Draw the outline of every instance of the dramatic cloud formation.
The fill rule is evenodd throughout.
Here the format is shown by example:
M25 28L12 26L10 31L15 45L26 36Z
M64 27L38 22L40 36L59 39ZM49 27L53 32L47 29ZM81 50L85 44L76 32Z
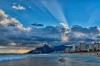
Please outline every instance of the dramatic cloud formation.
M13 5L12 8L18 10L25 10L25 7L24 7L20 5L17 6Z
M20 36L23 33L26 34L26 32L29 32L30 31L30 27L26 28L23 27L23 25L17 20L15 18L12 18L6 14L5 14L5 12L1 10L0 10L0 36L1 38L0 38L0 44L11 44L11 43L14 43L13 41L8 38L13 36ZM16 43L16 42L15 43Z
M59 34L60 32L58 26L48 26L39 28L35 28L38 26L44 26L41 24L32 24L33 26L37 26L36 27L31 27L33 28L27 27L28 28L23 27L23 26L19 21L14 18L13 18L6 14L5 13L3 10L0 10L0 38L1 36L0 41L0 45L6 46L4 45L17 46L33 46L31 45L35 46L35 44L38 44L39 45L43 43L48 43L56 41L59 41L60 40L59 37L60 39Z
M3 10L0 10L0 45L3 46L14 46L29 47L35 47L45 45L43 44L47 43L51 45L67 44L70 44L82 41L96 41L100 40L100 32L99 28L95 27L97 26L93 27L90 27L86 28L86 27L84 28L80 26L76 25L71 28L72 29L67 30L65 34L64 32L65 32L65 31L63 27L59 26L44 26L41 24L33 24L31 25L35 27L26 27L28 28L23 27L23 26L19 21L14 18L13 18L6 14L5 13ZM66 36L68 39L68 41L62 42L62 40L61 36L64 33L65 35L63 36Z

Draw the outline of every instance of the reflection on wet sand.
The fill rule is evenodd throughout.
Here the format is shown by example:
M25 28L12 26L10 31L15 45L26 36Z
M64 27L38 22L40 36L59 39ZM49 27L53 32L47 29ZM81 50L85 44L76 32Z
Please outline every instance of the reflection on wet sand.
M100 66L100 61L98 61L90 60L86 58L84 59L85 58L81 58L75 57L77 58L73 57L28 57L28 58L17 60L8 61L4 61L0 62L0 66Z
M62 66L58 63L60 62L57 62L57 58L52 58L42 57L44 58L40 57L42 58L35 57L37 58L33 57L35 58L29 57L31 58L20 59L22 60L16 60L10 61L0 62L0 66Z

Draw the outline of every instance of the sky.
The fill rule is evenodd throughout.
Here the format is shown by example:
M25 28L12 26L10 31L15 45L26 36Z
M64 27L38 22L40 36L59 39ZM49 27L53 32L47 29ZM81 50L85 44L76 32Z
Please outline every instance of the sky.
M5 47L8 53L8 49L12 51L9 52L15 52L18 47L22 49L17 52L19 52L22 50L22 53L36 48L37 47L42 46L45 44L47 44L51 46L54 46L68 44L73 44L79 42L85 42L100 41L100 23L99 25L100 18L99 20L100 14L100 6L99 2L100 0L0 0L0 48L2 51L0 51L0 53L4 52L5 50L4 51Z
M52 5L52 2L56 1L58 4L57 6L60 8L64 16L67 21L69 26L71 27L73 25L79 25L84 27L85 25L85 27L92 26L100 26L99 21L100 21L99 16L100 18L100 3L99 5L100 0L0 0L0 9L4 10L6 13L12 17L13 17L20 21L25 27L28 26L33 23L38 23L46 25L59 25L59 23L60 21L55 18L57 17L53 16L53 14L48 10L48 6L47 9L44 4L43 6L43 2L45 1ZM50 10L57 12L58 12L55 8ZM62 16L58 14L58 15L55 16L60 16L60 17Z

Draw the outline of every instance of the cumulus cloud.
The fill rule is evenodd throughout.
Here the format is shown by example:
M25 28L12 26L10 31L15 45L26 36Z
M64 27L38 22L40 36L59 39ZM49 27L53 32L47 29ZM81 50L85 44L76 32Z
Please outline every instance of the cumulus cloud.
M13 5L12 8L18 10L25 10L25 7L20 5L17 6Z
M63 28L59 26L47 26L43 28L33 28L31 33L35 34L33 35L41 36L45 36L50 38L51 37L58 39L56 42L58 41L59 43L62 42L61 34L62 36L63 32L65 35L64 36L68 38L68 41L64 41L67 42L74 42L87 41L85 42L90 41L96 41L97 40L96 36L98 36L100 32L99 28L95 26L96 27L90 27L86 28L88 27L84 27L76 25L72 27L71 28L71 29L66 31L66 32L65 34L63 30L65 28ZM55 44L55 41L54 42Z
M26 34L27 31L27 33L31 30L30 27L24 28L22 24L17 20L14 18L13 18L6 14L5 13L3 10L0 10L0 35L1 39L0 40L0 44L7 44L5 43L9 44L7 43L13 43L13 41L9 39L9 36L18 36L22 34L22 33Z
M14 18L13 18L6 14L5 13L3 10L0 10L0 28L1 26L1 25L6 28L8 27L13 29L17 28L15 29L21 30L25 30L29 31L30 29L30 27L26 28L24 28L22 24L17 20Z
M96 41L97 40L96 35L97 37L100 33L100 31L98 27L97 26L93 27L84 27L76 25L75 25L71 28L71 32L68 34L66 35L69 36L70 41Z
M87 27L89 28L86 27L84 28L80 26L76 25L74 25L71 29L72 32L79 32L87 34L91 34L92 35L93 34L94 35L99 33L99 28L98 30L97 26L93 27Z
M48 43L56 41L59 41L58 35L60 32L58 27L56 26L49 26L38 28L34 27L30 28L32 27L26 27L28 28L23 27L23 26L17 19L13 18L6 14L5 13L3 10L0 10L0 38L1 36L0 41L0 45L7 46L5 45L16 46L29 46L33 45L34 46L38 44L39 45L45 42ZM33 24L36 26L44 26L41 24Z
M96 27L90 27L86 28L76 25L72 27L71 28L71 29L66 31L66 32L65 34L64 32L64 28L60 26L46 26L38 28L37 26L44 26L41 24L31 24L36 27L29 27L25 28L17 19L13 18L6 14L5 13L3 10L0 10L0 45L3 46L9 45L12 46L25 46L30 47L34 46L34 47L42 45L44 45L44 43L47 43L52 45L67 44L73 43L81 41L91 41L100 40L100 30L99 28L95 26ZM69 39L70 40L63 42L62 43L61 36L63 33L66 35L63 35Z

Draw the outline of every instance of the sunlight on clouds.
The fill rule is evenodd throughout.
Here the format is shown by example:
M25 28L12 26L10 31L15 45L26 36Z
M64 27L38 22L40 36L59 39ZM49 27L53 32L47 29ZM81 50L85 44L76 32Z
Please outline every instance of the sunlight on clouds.
M97 29L100 31L100 28Z
M66 35L66 33L62 33L61 36L61 40L64 42L68 41L69 39Z
M14 25L16 29L17 28L20 30L30 31L32 29L30 27L24 28L22 24L17 20L16 19L11 17L6 14L5 13L3 10L0 10L0 24L4 26L8 26L10 24Z
M13 42L8 45L15 46L16 46L16 43Z
M29 52L31 50L25 49L0 49L0 53L15 53L20 54Z
M12 46L14 47L8 46L0 46L0 53L18 53L16 54L26 53L30 51L31 50L26 47L16 47ZM13 46L15 43L12 43Z
M16 53L14 52L19 53L23 53L27 52L31 49L35 48L39 46L39 44L43 45L43 42L47 43L51 45L54 45L55 44L55 40L57 45L60 43L68 42L73 41L71 42L78 41L86 41L90 40L91 42L91 39L94 40L94 37L98 36L99 37L100 32L100 28L96 27L90 27L86 28L85 26L85 28L80 26L73 26L73 27L68 29L67 26L67 24L63 22L62 23L61 21L59 26L43 26L41 27L39 26L43 24L33 24L32 26L28 27L27 28L23 26L24 25L20 23L17 19L13 18L6 14L5 13L3 10L0 10L0 38L1 36L0 41L0 46L1 44L0 49L1 47L0 52ZM23 49L23 46L27 47L29 49ZM17 49L14 47L22 47L21 49L17 48ZM5 46L11 46L9 47L5 48L7 47ZM34 26L36 27L33 27ZM3 47L4 46L6 47ZM33 48L30 48L31 47Z
M73 34L77 37L85 37L86 35L82 33L78 32L76 32Z

